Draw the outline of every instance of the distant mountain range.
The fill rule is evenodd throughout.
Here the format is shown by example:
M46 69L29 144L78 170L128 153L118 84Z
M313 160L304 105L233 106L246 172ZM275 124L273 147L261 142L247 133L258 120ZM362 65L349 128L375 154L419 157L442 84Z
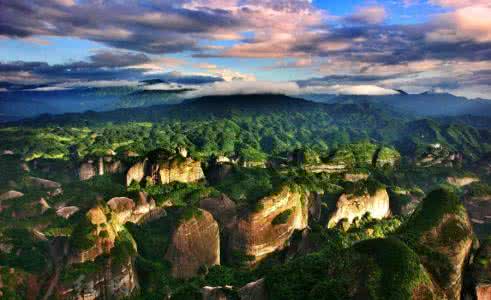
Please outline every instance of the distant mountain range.
M121 108L144 107L163 104L168 105L181 103L185 97L185 93L192 90L183 86L172 84L160 79L142 80L139 85L131 86L107 87L80 87L68 89L53 89L47 86L37 85L15 85L4 82L0 82L0 109L0 122L12 121L21 119L34 117L43 114L60 114L69 112L100 111L108 111ZM401 90L397 90L398 94L383 96L338 95L326 94L302 94L295 97L317 102L331 104L359 104L368 103L376 107L390 110L413 117L452 117L465 115L487 117L491 116L491 100L475 99L469 99L446 93L427 92L419 94L409 94ZM240 96L234 96L233 99Z
M419 94L410 94L398 89L398 94L382 96L366 96L344 95L339 96L326 94L320 95L302 95L303 98L318 102L327 103L337 103L341 104L354 103L369 103L383 107L387 107L399 112L416 116L422 116L426 117L430 116L435 117L467 115L482 116L491 116L491 100L477 99L469 99L464 97L460 97L447 93L442 93L426 92Z

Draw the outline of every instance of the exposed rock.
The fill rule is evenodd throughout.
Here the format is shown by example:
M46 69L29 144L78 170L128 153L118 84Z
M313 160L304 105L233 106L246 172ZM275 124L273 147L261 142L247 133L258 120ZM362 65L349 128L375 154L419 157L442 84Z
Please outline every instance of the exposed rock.
M322 199L324 195L323 193L310 193L309 198L308 208L309 218L309 222L319 222L321 218L322 212Z
M63 207L56 210L56 213L57 215L66 219L70 218L71 216L80 210L78 207L74 206L66 206L68 207Z
M425 198L412 216L404 225L404 233L410 244L419 255L421 260L435 281L442 290L448 299L460 299L463 280L463 273L471 251L474 237L470 221L464 207L456 196L447 190L437 190L432 192Z
M10 200L19 198L23 196L24 196L24 194L20 192L14 190L10 190L2 194L0 194L0 201Z
M73 282L65 286L60 287L58 294L58 297L62 299L74 299L93 300L100 299L104 300L113 299L125 299L130 296L139 286L133 259L129 256L123 264L116 264L110 259L102 269L102 270L94 274L87 276L82 275Z
M405 189L398 187L394 187L390 189L390 208L393 213L397 215L408 216L412 214L424 197L424 191L417 189L411 190Z
M145 177L145 171L148 159L145 159L144 161L136 163L127 171L126 178L126 185L128 186L134 181L138 183Z
M464 205L470 217L470 219L476 230L476 232L479 236L481 234L487 236L487 231L485 230L481 233L480 227L482 226L483 228L487 225L491 223L491 195L487 196L477 197L472 197L468 196L464 197Z
M57 182L45 179L34 177L28 177L29 182L34 186L45 189L54 189L61 188L61 184L57 183Z
M211 213L215 219L220 225L223 228L231 228L235 224L237 217L237 213L236 204L229 197L222 193L219 198L207 198L200 201L200 208L201 208Z
M232 291L232 287L231 286L219 287L214 287L206 286L201 289L202 299L205 300L232 300L232 298L228 296L231 292Z
M385 147L381 147L383 148L379 149L374 159L375 161L375 166L379 167L383 167L388 166L392 167L399 161L401 157L398 151L395 150L391 148Z
M390 215L389 198L388 194L385 188L380 188L372 195L366 193L360 196L348 194L342 194L337 201L336 206L328 222L328 227L333 227L337 225L340 220L345 219L350 223L356 218L362 218L367 212L374 218L381 219Z
M357 182L359 181L368 179L369 175L366 173L346 173L344 176L344 180L346 181L353 182Z
M199 161L195 161L191 158L187 158L184 162L177 159L170 160L162 163L159 167L160 184L167 184L175 181L180 182L186 183L195 182L204 179L204 174Z
M220 243L219 228L218 224L210 213L201 209L199 214L194 216L187 220L183 220L177 226L172 235L171 244L167 250L165 257L171 263L172 267L171 274L177 278L189 278L197 275L201 267L220 265Z
M185 158L188 156L188 152L186 148L182 147L179 147L178 146L177 151L179 154L180 155Z
M266 286L264 278L255 281L247 284L243 287L239 289L238 293L241 300L267 300L267 293Z
M473 177L459 177L449 176L451 177L447 177L447 182L452 185L459 187L463 187L475 182L479 182L479 178Z
M2 154L5 155L14 155L14 152L11 150L4 150Z
M327 164L308 165L304 166L304 169L309 172L316 173L340 173L346 171L347 167L345 164L341 163L325 163Z
M107 203L110 208L115 214L118 218L118 221L122 224L126 223L131 217L135 208L135 204L133 200L129 198L125 197L116 197L111 199L107 202Z
M239 217L235 226L232 231L231 236L230 247L232 251L238 251L254 258L250 264L255 264L273 252L280 249L284 248L286 243L290 238L295 230L301 230L307 227L308 221L308 203L303 203L308 201L308 195L293 191L288 187L283 187L280 192L259 200L260 211L249 212ZM284 223L275 225L273 223L276 217L286 211L290 212L288 218Z
M478 251L471 266L472 279L472 283L478 300L491 300L491 240L487 240L482 242L481 246Z
M96 176L96 169L94 165L93 166L93 161L89 160L90 161L85 162L80 165L78 175L79 173L79 179L82 180L88 180L95 176Z
M43 213L47 211L47 210L51 208L50 206L44 198L40 198L38 202L38 203L41 207L41 213Z

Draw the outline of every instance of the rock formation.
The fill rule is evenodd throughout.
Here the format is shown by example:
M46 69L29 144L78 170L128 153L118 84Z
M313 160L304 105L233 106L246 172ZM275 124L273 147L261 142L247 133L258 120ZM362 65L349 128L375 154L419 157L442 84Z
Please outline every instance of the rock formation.
M240 300L267 300L267 294L265 282L264 278L255 281L247 284L241 288L240 288L238 292Z
M129 198L125 197L117 197L110 199L107 203L107 204L113 213L117 216L118 220L119 223L124 224L130 219L132 215L135 208L135 204L133 200Z
M450 177L447 177L447 182L452 185L459 187L463 187L473 183L479 181L479 178L467 176L463 177L448 176Z
M150 159L146 158L144 161L136 163L128 171L126 177L126 183L128 187L133 181L140 183L145 178L154 183L167 184L173 182L178 182L189 183L198 181L205 178L200 162L194 160L190 157L186 157L164 154L154 153Z
M200 211L188 220L182 220L177 226L172 234L171 243L164 257L171 263L172 267L171 274L177 278L189 278L197 275L201 268L220 264L220 243L219 228L218 224L210 213L203 210L198 210Z
M4 201L9 200L16 199L21 197L25 195L21 192L15 191L16 190L11 190L1 194L0 195L0 201Z
M148 159L145 159L141 162L139 162L135 164L127 171L126 178L126 185L129 186L133 181L137 183L141 182L141 180L145 177L145 173Z
M243 253L248 256L253 257L251 264L255 264L273 252L283 248L295 230L301 230L307 227L308 221L308 196L292 190L288 187L283 187L279 192L273 195L260 199L258 207L262 207L257 211L251 211L239 217L236 224L231 233L230 247L232 251L238 251ZM274 224L273 220L281 214L290 211L287 218L282 224Z
M488 239L482 243L475 257L471 266L472 284L477 300L491 300L491 240Z
M408 244L418 253L423 264L430 273L435 281L442 290L448 299L460 299L463 280L463 273L471 251L473 242L473 232L467 213L457 197L449 191L441 189L431 192L422 202L408 221L404 226L402 231Z
M56 210L56 213L57 215L66 219L70 218L72 215L79 211L79 208L75 206L66 206L68 207L63 207Z
M379 188L372 196L367 192L360 196L349 194L342 194L337 201L333 212L329 219L328 224L329 227L333 227L337 225L339 221L345 219L350 223L356 218L362 218L365 214L369 213L371 217L378 219L386 217L390 215L389 198L388 194L385 188Z
M62 185L57 182L45 179L34 177L28 177L28 182L32 185L39 188L48 189L56 189L62 187L60 186Z
M95 176L96 176L97 172L92 160L90 160L88 161L84 162L80 165L79 169L78 174L80 180L86 180L90 179Z
M200 208L207 211L211 213L215 219L219 224L221 228L227 228L229 229L234 226L237 218L237 211L236 204L229 197L222 193L219 198L208 198L200 200Z
M191 158L187 158L183 161L178 160L180 159L175 159L163 162L159 166L159 183L163 184L167 184L175 181L185 183L195 182L204 179L204 174L199 161L195 161Z

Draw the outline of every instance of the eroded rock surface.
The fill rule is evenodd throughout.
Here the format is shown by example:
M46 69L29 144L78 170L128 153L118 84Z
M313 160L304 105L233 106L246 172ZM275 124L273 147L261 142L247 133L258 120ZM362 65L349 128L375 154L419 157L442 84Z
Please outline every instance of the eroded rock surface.
M220 264L220 241L219 228L218 224L210 213L201 209L198 214L192 217L188 220L182 220L177 226L172 234L171 243L164 257L171 263L172 267L171 272L174 277L179 278L189 278L197 275L201 268Z
M369 213L372 218L381 219L390 215L389 196L385 188L380 188L372 195L366 193L360 196L348 194L342 194L338 200L332 214L329 219L328 224L329 227L335 227L341 220L345 219L350 223L356 218L362 218L365 214Z
M259 200L259 206L261 209L255 212L251 212L239 217L231 235L230 245L231 251L238 251L254 258L250 263L254 264L265 258L268 255L277 250L284 248L286 243L290 238L295 230L301 230L307 227L308 223L308 196L299 192L293 191L288 187L284 187L277 193ZM281 214L289 211L287 219L283 223L277 224L273 224L276 217Z

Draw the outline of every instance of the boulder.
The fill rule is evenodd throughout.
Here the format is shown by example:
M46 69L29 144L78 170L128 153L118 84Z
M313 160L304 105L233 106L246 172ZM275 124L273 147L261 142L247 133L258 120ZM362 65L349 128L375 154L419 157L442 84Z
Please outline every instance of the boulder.
M30 184L39 188L48 189L54 189L61 188L61 184L57 182L45 179L34 177L28 177L29 182Z
M467 176L463 177L448 176L450 177L447 177L447 182L452 185L459 187L463 187L473 183L475 182L479 182L480 181L479 178Z
M372 196L367 192L361 196L343 193L336 202L336 205L328 221L328 227L335 227L341 220L346 219L350 225L355 218L362 218L365 214L369 213L371 217L378 219L384 218L390 216L389 197L386 188L379 188Z
M259 210L255 211L250 211L240 216L231 232L230 245L229 245L231 252L237 251L246 255L253 259L249 262L253 265L257 263L269 255L277 250L283 249L295 230L301 230L307 227L308 223L308 195L292 190L288 187L283 187L280 191L272 195L260 199L258 204Z
M13 190L11 190L1 194L0 195L0 201L10 200L19 198L25 195L21 192Z
M368 179L369 175L366 173L346 173L344 176L344 180L346 181L353 182L357 182L359 181Z
M177 226L172 234L171 243L165 254L165 258L171 263L171 272L174 278L188 278L196 276L201 268L220 264L220 241L219 228L218 224L210 213L200 209L199 212L187 220L182 220Z
M66 206L68 207L63 207L56 210L56 213L57 215L66 219L70 218L71 216L80 210L78 207L74 206Z
M111 210L117 217L119 222L122 224L126 223L131 217L135 208L135 204L133 200L129 198L125 197L114 197L107 202L107 204Z
M201 288L202 299L205 300L231 300L234 298L227 296L232 293L232 287L230 286L220 287L222 286L216 287L204 286L206 287Z

